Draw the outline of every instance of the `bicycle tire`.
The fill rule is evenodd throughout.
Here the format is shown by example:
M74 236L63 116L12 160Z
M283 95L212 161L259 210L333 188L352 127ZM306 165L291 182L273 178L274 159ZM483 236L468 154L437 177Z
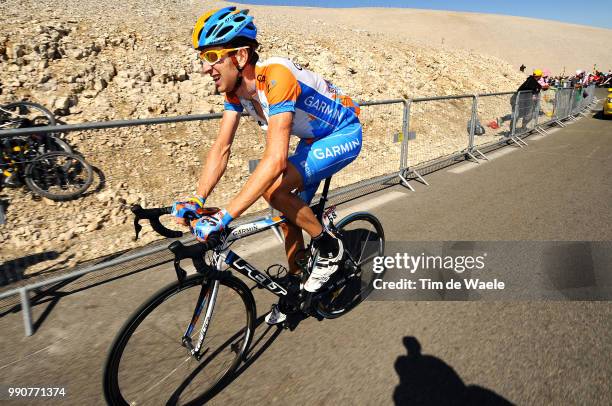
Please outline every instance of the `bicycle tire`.
M55 117L53 113L43 106L37 103L25 101L15 102L0 106L1 108L6 110L10 110L17 107L22 107L31 108L39 111L45 116L48 121L49 122L45 125L54 126L57 124Z
M53 134L46 134L46 140L44 141L47 152L65 152L75 154L75 152L69 144L65 141L59 137Z
M35 160L26 166L24 177L25 182L31 191L43 197L56 201L65 201L77 198L85 192L93 182L93 169L82 156L61 151L62 152L50 152L36 157ZM67 186L71 185L73 180L75 189L71 191L66 191Z
M351 278L345 285L321 298L315 306L316 312L323 318L331 319L339 317L347 313L363 301L372 292L374 278L379 279L383 277L384 272L376 274L372 272L367 272L365 283L363 279L366 261L373 261L374 256L383 256L385 243L384 230L379 220L371 214L366 212L358 212L349 215L338 222L335 227L340 233L345 245L345 249L348 253L359 262L359 278ZM363 228L351 229L359 222L372 226L369 230ZM373 251L364 258L362 257L366 251ZM359 291L356 293L357 283Z
M163 399L146 399L140 402L135 399L126 399L128 390L121 388L120 375L125 378L124 383L130 379L121 370L122 361L128 363L141 357L131 358L124 353L129 344L139 348L138 344L130 344L135 335L137 341L155 334L143 334L147 331L137 330L147 319L161 305L174 299L178 300L178 295L191 288L210 289L214 279L208 279L199 273L188 277L182 283L174 282L161 289L137 309L118 332L109 350L103 371L103 388L105 399L109 405L148 404L176 404L181 393L177 394L184 382L173 392L160 394ZM222 286L239 295L245 311L245 327L237 332L218 349L212 352L209 359L198 361L194 372L190 372L188 376L195 380L224 349L231 348L230 352L235 352L234 358L222 374L211 382L207 388L197 393L195 399L191 399L183 404L202 404L205 397L214 394L234 372L244 358L250 346L255 329L256 307L252 294L246 285L236 277L230 276L219 280L220 284L219 293ZM145 344L145 361L150 363L140 370L146 371L147 376L155 375L156 367L172 358L171 348L167 346L166 351L160 352L158 348L149 349ZM188 355L188 349L179 344L184 331L176 329L179 333L173 346L180 349L181 359ZM174 306L173 315L167 318L175 322L180 319L185 319L185 314L178 316L179 311ZM213 310L214 311L209 328L214 327L215 317L219 318L217 301ZM162 355L162 361L157 362L152 354L156 351ZM183 299L187 304L191 303L191 313L196 303L184 297ZM229 340L237 341L239 347L234 351L235 347ZM167 312L156 316L155 320L161 320L161 316L167 316ZM142 390L135 391L138 396L143 396ZM192 314L186 314L187 325ZM193 384L199 390L204 387L198 384ZM164 369L162 373L175 371L178 367L170 371ZM238 300L232 300L231 304L237 304ZM196 359L188 356L187 361ZM133 372L138 375L136 367ZM167 334L160 335L167 338ZM164 379L169 376L164 374ZM206 337L210 336L210 330Z

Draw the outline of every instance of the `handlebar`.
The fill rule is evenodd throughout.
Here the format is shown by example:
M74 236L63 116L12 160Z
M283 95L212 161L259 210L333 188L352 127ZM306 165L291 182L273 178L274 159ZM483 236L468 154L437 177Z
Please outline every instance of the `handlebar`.
M147 209L142 208L140 205L133 205L130 210L135 214L134 225L137 240L142 227L139 223L140 219L148 220L154 230L161 235L168 238L177 238L183 235L182 231L171 230L162 225L159 219L162 215L166 215L171 213L172 207L155 208Z
M174 255L174 266L178 279L182 282L186 276L186 271L180 267L180 261L184 259L191 259L195 267L198 272L204 272L211 267L204 262L204 253L219 244L220 240L220 235L211 235L208 241L204 243L199 242L195 244L187 246L179 241L172 242L168 247ZM148 220L154 230L159 234L168 238L177 238L182 236L184 232L169 229L162 225L160 221L160 216L171 214L173 207L168 207L144 209L139 205L133 205L130 210L135 214L134 225L137 239L142 227L139 223L140 219ZM195 217L188 215L184 218L188 223Z

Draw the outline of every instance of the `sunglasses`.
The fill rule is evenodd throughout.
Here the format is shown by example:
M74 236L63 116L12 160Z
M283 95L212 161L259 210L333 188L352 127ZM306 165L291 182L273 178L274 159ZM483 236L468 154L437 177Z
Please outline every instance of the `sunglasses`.
M217 63L224 57L229 53L237 50L249 48L250 47L246 46L241 47L228 49L214 50L207 50L199 52L199 58L203 61L211 65L213 65Z

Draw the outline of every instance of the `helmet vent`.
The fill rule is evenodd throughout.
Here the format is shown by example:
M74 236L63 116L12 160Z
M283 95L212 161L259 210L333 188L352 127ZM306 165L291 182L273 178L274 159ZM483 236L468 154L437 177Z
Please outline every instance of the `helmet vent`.
M210 37L212 33L217 27L216 23L215 25L212 26L207 32L205 36L205 38L206 38Z
M235 18L234 17L234 21L239 23L245 20L247 18L244 16L239 16Z
M227 27L223 27L217 34L216 37L219 38L223 37L224 36L234 28L230 26L225 26Z

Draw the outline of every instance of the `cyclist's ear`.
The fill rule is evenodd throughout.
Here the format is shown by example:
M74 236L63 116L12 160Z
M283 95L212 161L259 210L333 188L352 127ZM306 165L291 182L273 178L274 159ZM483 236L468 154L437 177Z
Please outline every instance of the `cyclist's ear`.
M236 51L236 56L240 69L244 69L248 63L249 56L251 51L249 48L243 48L245 49L240 49Z

